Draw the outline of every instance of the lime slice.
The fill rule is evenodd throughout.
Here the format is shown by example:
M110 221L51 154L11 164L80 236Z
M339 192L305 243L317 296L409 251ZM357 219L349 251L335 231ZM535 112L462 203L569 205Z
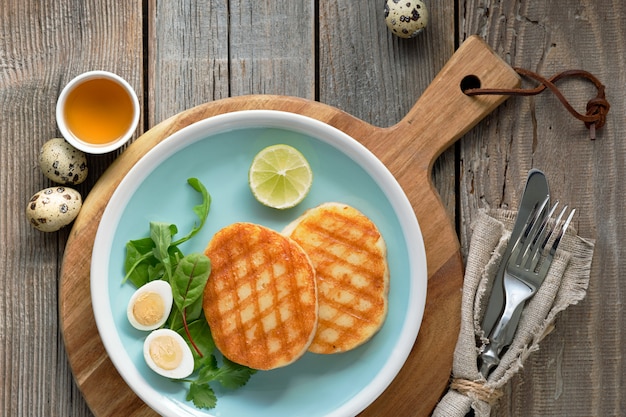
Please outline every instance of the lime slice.
M285 209L293 207L302 201L308 193L312 184L313 175L307 160L297 149L285 144L278 144L264 148L254 158L249 170L249 186L255 198L264 205L278 209Z

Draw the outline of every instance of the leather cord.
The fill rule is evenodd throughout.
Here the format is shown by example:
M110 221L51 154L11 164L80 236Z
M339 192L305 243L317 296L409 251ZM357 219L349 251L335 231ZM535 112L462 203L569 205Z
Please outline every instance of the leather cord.
M553 93L570 113L576 118L584 122L586 127L590 130L590 137L593 141L596 138L595 131L603 127L606 121L606 116L610 108L610 105L605 96L605 86L592 74L583 70L569 70L561 72L548 79L534 72L520 68L512 68L519 74L525 77L535 80L540 84L536 87L532 88L497 89L499 88L471 88L464 90L464 93L470 96L483 95L498 95L527 96L536 95L548 89ZM586 114L583 114L574 109L555 84L558 81L565 78L583 78L593 83L598 92L596 96L588 101L586 108Z

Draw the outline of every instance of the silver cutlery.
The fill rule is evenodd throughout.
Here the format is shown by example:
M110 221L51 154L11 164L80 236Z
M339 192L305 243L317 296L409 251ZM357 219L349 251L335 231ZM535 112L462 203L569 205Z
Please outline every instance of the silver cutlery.
M480 355L481 363L480 371L486 378L495 366L499 364L503 350L516 331L518 321L512 322L511 318L522 308L526 301L536 293L546 277L559 244L573 217L575 210L571 210L566 220L561 222L569 207L565 206L561 211L554 222L550 221L559 203L557 201L550 209L548 196L540 204L536 206L532 214L526 222L523 231L515 242L505 268L503 280L504 296L504 309L497 322L489 334L489 343L486 350Z
M528 174L526 183L520 204L518 208L518 213L510 237L510 243L503 254L501 263L494 280L481 325L485 335L489 335L501 314L504 308L504 291L502 282L506 263L513 248L513 244L519 237L532 214L534 208L549 196L549 189L546 177L543 172L537 169L531 169ZM515 314L511 319L512 324L519 320L519 314Z

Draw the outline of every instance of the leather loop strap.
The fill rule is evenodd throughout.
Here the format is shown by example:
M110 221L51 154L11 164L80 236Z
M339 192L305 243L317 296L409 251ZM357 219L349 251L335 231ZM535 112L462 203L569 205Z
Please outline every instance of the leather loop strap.
M492 88L470 88L465 90L464 93L470 96L481 95L506 95L527 96L536 95L548 89L553 93L570 113L578 119L584 122L586 127L590 130L590 136L592 140L595 139L595 130L602 128L606 121L606 116L610 108L610 105L605 96L605 86L592 74L583 70L570 70L559 73L548 79L534 72L520 68L513 68L517 73L528 78L531 78L539 83L538 87L525 89L525 88L504 89ZM583 78L588 80L593 83L598 92L597 96L588 101L586 108L586 115L575 110L555 84L558 81L565 78Z

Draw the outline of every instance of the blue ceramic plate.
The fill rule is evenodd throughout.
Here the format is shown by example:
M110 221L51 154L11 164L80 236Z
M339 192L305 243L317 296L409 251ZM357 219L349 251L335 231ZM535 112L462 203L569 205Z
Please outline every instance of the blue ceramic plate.
M165 416L282 417L352 416L363 410L381 394L401 369L415 341L422 319L426 295L427 274L424 244L418 223L408 199L391 173L369 150L344 133L317 120L286 112L255 110L224 114L200 121L177 132L153 148L131 169L114 193L103 214L95 240L91 268L91 295L97 326L106 349L116 368L133 391L154 410ZM229 224L240 221L256 222L279 231L308 208L330 201L342 202L353 206L375 221L387 244L390 273L389 311L384 326L370 341L353 351L334 355L319 355L308 353L294 364L276 370L257 372L246 386L234 391L217 388L218 402L216 409L200 410L185 399L187 385L158 376L147 367L142 356L142 345L146 334L131 327L126 318L126 307L134 288L130 282L122 285L125 245L128 240L148 236L150 220L175 223L183 236L197 220L191 208L200 202L199 195L186 183L189 177L196 177L205 185L212 198L210 213L202 232L181 247L184 253L202 252L216 231ZM267 208L257 202L249 191L247 176L251 160L263 147L284 142L299 149L309 161L314 174L313 186L305 200L294 208L282 211Z

